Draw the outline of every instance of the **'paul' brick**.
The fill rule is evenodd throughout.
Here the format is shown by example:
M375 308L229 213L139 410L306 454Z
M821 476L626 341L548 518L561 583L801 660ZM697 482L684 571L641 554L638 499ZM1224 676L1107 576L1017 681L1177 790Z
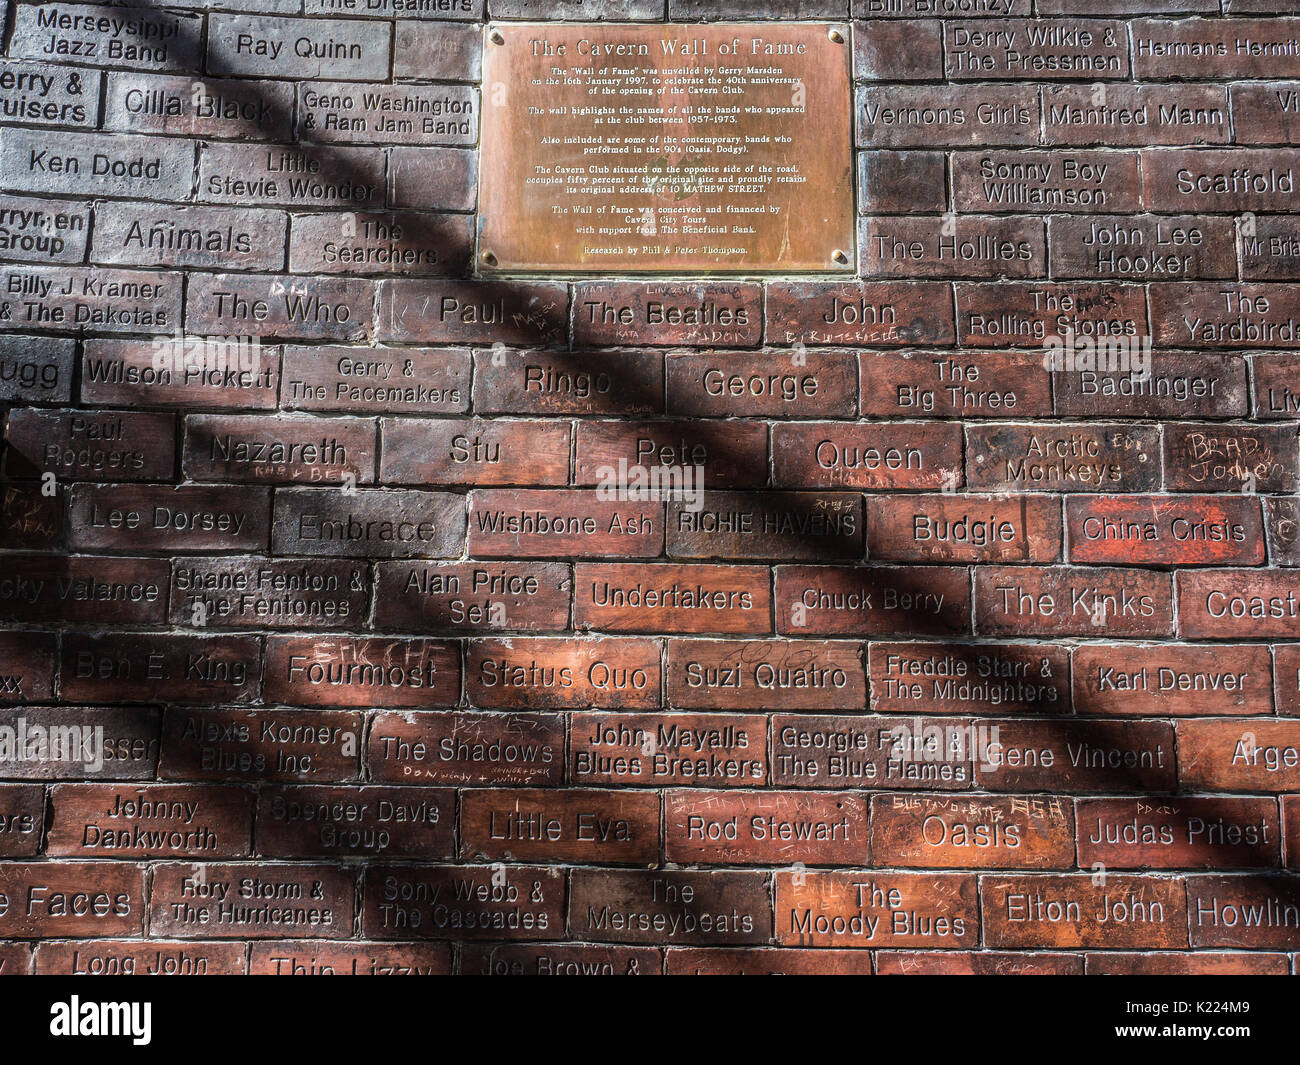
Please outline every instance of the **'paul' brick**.
M970 602L968 572L961 568L782 566L776 568L774 598L777 631L789 635L890 635L903 632L927 634L951 634L969 631Z
M983 714L1022 711L1032 713L1068 712L1070 708L1070 664L1065 647L1041 644L1007 644L891 643L872 642L868 653L872 711L879 713L919 714L934 709L952 713Z
M474 557L654 557L661 553L664 543L664 502L655 501L628 501L600 498L593 489L545 490L487 489L474 491L470 500L469 551Z
M762 289L758 284L733 282L691 284L589 281L576 284L574 294L574 340L579 346L622 345L757 347L763 332Z
M954 489L962 483L962 453L960 425L934 422L911 422L844 425L833 423L805 423L775 424L772 430L773 484L783 488L819 488L877 490Z
M377 713L372 720L367 759L373 779L380 782L414 784L530 786L559 784L563 775L564 727L559 714L412 713Z
M164 785L60 784L51 788L46 852L52 856L103 858L139 858L184 857L207 858L242 857L250 854L253 814L253 793L239 788L201 785Z
M415 490L359 489L347 494L337 489L278 489L275 497L272 543L276 553L364 558L447 557L459 554L464 543L466 521L463 498L445 493Z
M1272 711L1272 665L1267 646L1239 644L1230 648L1171 644L1143 645L1130 644L1091 644L1078 647L1073 654L1074 702L1081 712L1093 715L1180 717L1214 714L1249 714Z
M562 346L568 331L568 293L566 285L551 282L443 281L392 280L379 283L379 340L407 343L466 343Z
M1102 489L1120 493L1160 488L1161 479L1159 427L1093 423L1076 423L975 425L966 427L967 483L973 488L1002 490L1008 492L1040 491L1085 492Z
M670 556L695 558L804 560L859 559L863 556L864 521L861 496L855 493L731 492L708 490L697 503L670 501L667 513L667 552Z
M519 709L544 708L576 708L617 706L640 710L660 706L660 649L658 641L645 639L568 638L529 638L470 640L466 650L465 681L469 702L476 707Z
M460 807L460 854L461 858L525 861L570 861L580 863L654 865L658 861L660 824L659 799L655 793L582 789L504 790L473 789L463 794Z
M635 487L660 472L663 498L689 473L701 484L719 487L760 487L766 483L767 431L763 424L690 420L678 422L579 421L575 446L575 483L616 489L622 486Z
M543 350L518 352L499 349L477 352L474 359L474 410L480 414L491 412L540 415L586 414L605 415L621 414L638 415L662 413L664 385L663 354L652 351L551 352Z
M766 340L772 344L802 343L815 346L862 345L942 345L952 343L955 337L950 286L938 282L864 281L840 283L788 281L772 281L767 288Z
M609 713L574 713L570 718L569 780L576 785L733 787L760 786L767 780L767 718L734 714L632 714L616 711Z
M1179 751L1179 778L1183 787L1192 790L1271 793L1296 791L1300 784L1300 722L1294 720L1233 719L1229 720L1185 720L1176 722Z
M305 482L366 484L374 482L377 445L376 428L373 420L356 418L318 418L307 415L190 414L185 419L183 467L188 479L261 483Z
M1136 569L1075 567L988 567L975 569L975 631L989 635L1026 636L1171 636L1174 616L1171 582L1168 575Z
M566 485L569 478L571 430L567 422L533 421L498 421L478 418L426 420L387 418L381 420L383 449L379 477L384 484L472 485Z
M62 642L60 688L63 698L86 701L203 703L208 702L246 703L256 698L261 686L261 639L244 635L217 636L138 634L98 635L66 634Z
M111 485L74 485L69 502L74 546L92 549L117 549L203 551L265 550L269 529L269 489L245 486L180 486L115 484Z
M1128 497L1078 496L1065 500L1070 562L1174 566L1205 565L1261 565L1264 561L1263 525L1257 497L1200 495L1196 496L1134 496Z
M945 495L867 496L868 555L874 559L917 562L1050 562L1060 559L1062 542L1060 504L1054 497L1034 495L1016 496Z
M1186 885L1190 942L1193 947L1219 947L1285 950L1295 945L1295 928L1300 927L1300 895L1295 878L1278 875L1249 874L1237 876L1196 876L1187 878Z
M126 863L53 861L40 863L0 862L0 935L33 939L82 938L105 936L138 936L143 933L145 912L145 866Z
M287 409L345 411L360 414L451 414L464 412L469 406L470 353L464 349L433 349L287 345L284 350L284 374L280 392L281 405Z
M982 352L975 358L935 352L860 352L861 376L861 412L864 416L885 418L914 416L995 418L1046 416L1052 413L1051 379L1040 353Z
M1295 425L1223 425L1180 423L1167 426L1164 438L1166 488L1175 491L1295 492L1298 483L1297 472L1300 467L1300 446Z
M681 863L787 865L797 860L808 865L865 865L868 851L868 805L865 797L846 793L814 792L760 792L683 790L665 794L665 835L667 860Z
M206 66L211 73L244 76L315 79L325 76L351 81L387 78L390 68L390 29L384 23L346 20L338 18L298 20L247 15L214 14L209 17Z
M1176 783L1173 729L1168 723L1155 721L1007 720L993 723L984 736L976 736L981 748L974 753L980 787L997 791L1120 792L1173 792Z
M856 367L852 352L806 352L796 358L792 352L751 354L676 352L667 354L666 364L669 413L687 416L832 417L851 416L855 411Z
M592 629L610 632L647 633L767 633L771 631L770 573L767 567L682 564L578 563L574 571L574 629L579 631Z
M1199 869L1281 867L1281 835L1275 799L1180 797L1173 799L1089 799L1076 801L1079 830L1078 860L1080 867L1135 868Z
M570 935L580 940L673 945L768 943L773 929L766 874L758 872L621 871L577 868L572 874L568 913Z
M212 779L237 781L307 783L354 780L360 775L361 714L338 711L213 709L172 709L167 712L163 726L160 778L174 780Z
M366 637L330 637L268 636L265 654L263 700L297 706L335 706L365 708L373 706L421 708L458 703L460 692L460 659L457 645L426 639Z
M279 858L343 858L347 857L386 858L447 858L453 855L455 793L438 789L334 786L295 786L261 788L258 800L255 832L259 854Z
M505 866L367 866L364 874L362 924L363 934L379 939L522 940L550 940L563 935L567 894L565 870L553 867L529 866Z
M764 709L776 704L784 709L830 710L860 710L866 705L866 682L860 645L854 642L799 640L698 640L676 639L668 641L667 694L671 706L688 709Z

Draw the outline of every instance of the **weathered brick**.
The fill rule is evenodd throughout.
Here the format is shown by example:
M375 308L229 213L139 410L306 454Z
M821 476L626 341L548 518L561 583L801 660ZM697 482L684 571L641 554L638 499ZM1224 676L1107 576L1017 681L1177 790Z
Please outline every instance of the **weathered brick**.
M1043 95L1045 140L1049 144L1096 145L1107 147L1145 147L1149 145L1194 145L1227 143L1231 136L1226 86L1173 84L1136 85L1105 83L1100 94L1096 85L1045 85Z
M285 408L363 413L443 414L464 412L469 405L470 353L463 349L425 349L287 345L284 350L284 373L280 402Z
M176 139L92 133L62 132L53 140L47 131L9 127L0 134L0 166L3 170L5 187L17 191L95 196L112 195L169 200L186 200L192 196L195 143Z
M475 633L504 630L562 630L568 625L571 587L569 566L561 563L502 562L442 563L418 561L396 561L377 564L375 627L403 631L449 631Z
M947 208L945 155L941 152L884 150L857 152L858 169L857 174L859 212L865 214L896 214L923 211L941 212Z
M667 975L871 975L870 952L857 950L814 950L747 948L728 949L712 948L673 948L666 952Z
M275 553L364 558L451 557L460 553L465 537L465 512L462 498L444 493L415 490L361 489L348 493L335 489L278 489L275 498L272 543Z
M47 495L43 485L36 482L0 483L0 528L4 531L7 548L23 550L61 550L65 548L66 500L67 492L65 488L56 484L54 494Z
M1297 478L1300 467L1300 446L1295 425L1258 425L1198 424L1184 422L1167 426L1164 437L1165 487L1173 491L1294 492L1300 482Z
M340 942L314 941L280 941L273 943L253 943L249 945L249 970L251 975L304 976L342 975L347 976L390 975L437 976L450 974L452 968L450 944L427 944ZM331 0L318 0L325 4Z
M478 82L481 77L482 33L476 25L461 26L402 20L396 23L393 51L393 74L396 79L405 79ZM494 11L494 18L502 17Z
M370 637L268 636L264 662L264 701L299 706L335 706L365 708L375 705L421 708L458 703L460 692L460 657L457 645L436 640Z
M767 567L682 564L578 563L574 570L574 628L578 631L593 629L606 632L649 633L767 633L771 631L770 575Z
M51 632L22 631L0 633L0 703L46 702L52 701L57 658L56 636Z
M237 556L213 558L192 557L172 559L168 619L174 625L221 628L328 629L363 625L369 610L370 584L366 567L340 560L288 560Z
M514 283L487 281L421 281L399 280L379 283L379 340L404 342L505 344L555 346L566 340L568 324L568 294L566 285L546 282Z
M1077 955L1053 953L1038 951L1020 953L984 951L971 953L949 951L935 952L910 951L906 952L878 951L877 956L877 973L881 975L921 975L1020 976L1083 975L1083 959Z
M60 691L64 699L113 702L171 702L188 704L223 701L242 704L255 698L261 685L261 641L257 637L241 635L210 637L190 635L125 634L100 636L66 634L62 641Z
M1300 722L1292 720L1230 719L1226 720L1185 720L1176 722L1179 756L1179 781L1184 788L1200 791L1262 792L1267 793L1295 791L1300 784Z
M854 78L858 81L885 81L889 82L939 80L944 74L944 43L942 23L929 20L916 20L907 22L865 22L855 25L853 35L854 51L853 62Z
M967 425L967 482L972 488L993 489L1011 492L1052 490L1066 492L1085 492L1100 489L1123 492L1150 490L1161 486L1160 431L1157 427L1092 422L1083 423Z
M869 672L871 684L871 708L878 713L922 713L934 708L947 712L983 714L1022 711L1041 713L1068 712L1070 708L1070 666L1065 647L1040 644L871 643L869 653Z
M412 148L398 146L389 151L387 202L390 207L442 210L472 210L476 202L478 157L476 152L452 148Z
M82 403L112 406L177 408L185 410L202 407L274 409L280 380L280 349L235 338L232 342L219 339L200 346L190 338L177 341L170 338L161 343L152 341L93 339L84 342L80 390Z
M307 932L318 938L347 938L352 932L355 919L355 872L326 865L242 864L163 864L153 865L149 920L150 933L181 938L220 936L259 939L293 938Z
M909 423L841 425L834 423L791 423L772 426L773 484L780 488L842 488L878 490L957 488L962 482L962 452L960 427L955 424L913 422Z
M246 972L244 943L212 942L198 943L154 940L95 940L70 942L49 941L40 943L36 956L36 974L63 976L98 975L195 975L242 975Z
M570 718L569 780L576 785L664 786L759 787L767 780L767 721L765 717L733 714L632 714L616 711L609 713L574 713Z
M275 858L407 858L445 858L452 857L456 799L452 791L424 788L320 786L264 787L259 793L255 831L259 853Z
M666 684L669 704L682 709L764 709L774 703L788 709L827 710L859 710L866 705L866 682L859 644L852 642L773 640L697 640L669 639Z
M296 135L299 140L328 144L429 145L463 146L475 144L478 135L477 94L471 87L440 85L415 85L353 84L315 80L299 86Z
M58 200L20 196L0 195L0 247L8 259L41 263L80 263L85 260L90 226L90 205Z
M108 65L133 69L198 71L202 15L166 13L146 8L120 8L108 13L99 5L50 3L15 5L14 37L9 50L10 57L43 60L50 56L82 66Z
M140 550L222 551L266 549L270 514L269 490L255 487L237 486L86 485L73 485L70 509L74 546L91 549L128 547Z
M142 481L171 479L175 468L176 419L173 415L137 412L19 409L10 412L6 432L5 470L12 478L40 477L49 474L66 481Z
M1065 869L1075 864L1075 817L1070 804L1038 797L1007 797L903 794L874 796L871 804L871 847L873 864L887 867L965 869L982 868Z
M471 640L466 647L465 684L470 703L477 707L518 709L545 708L626 707L630 709L656 708L660 702L660 649L658 641L642 639L574 638L529 638Z
M780 871L775 874L775 936L782 945L806 947L863 947L868 946L972 948L979 943L979 920L976 877L953 874L873 874L837 871L798 873Z
M890 635L898 633L947 634L969 632L970 615L969 574L964 568L781 566L776 569L774 599L778 632L793 635Z
M1171 582L1169 575L1136 569L1073 567L989 567L975 569L975 631L990 635L1027 636L1171 636L1174 616Z
M758 284L719 282L697 284L587 281L574 285L574 340L577 345L682 345L715 347L756 347L763 333L762 290Z
M143 933L145 914L144 867L136 864L55 861L38 863L0 862L0 934L26 938L83 938L120 935L137 937Z
M767 294L766 336L769 343L788 344L799 342L811 345L877 345L900 346L923 344L941 345L952 343L955 338L950 287L937 282L868 282L830 283L826 282L770 282Z
M559 784L563 776L564 726L558 714L414 713L375 714L369 734L368 761L373 778L382 782L456 785L461 784L516 786Z
M1132 497L1082 496L1066 499L1066 525L1071 563L1110 563L1144 565L1260 565L1265 561L1262 518L1257 498L1238 496Z
M651 422L619 421L579 421L576 432L574 478L576 484L600 486L606 490L637 487L657 474L675 477L682 481L689 472L698 484L727 488L764 486L767 478L767 427L757 422L744 423L694 420ZM660 490L659 498L671 498L667 487Z
M1271 662L1267 647L1260 645L1237 645L1230 648L1170 644L1150 645L1096 645L1079 646L1073 654L1073 680L1076 706L1085 713L1125 716L1193 716L1211 714L1250 714L1271 710L1273 704Z
M1031 86L918 85L860 87L857 98L857 143L863 147L896 148L983 147L993 145L1033 145L1039 140L1040 104L1037 89Z
M700 558L805 560L856 559L862 558L864 522L861 497L852 493L724 492L709 490L698 502L670 501L667 516L667 552L670 556Z
M923 562L1052 562L1061 558L1061 521L1059 500L1049 496L1029 495L1014 497L946 494L942 495L867 496L868 555L874 559Z
M1146 952L1126 953L1107 952L1086 955L1086 968L1088 975L1127 975L1147 977L1189 975L1286 975L1290 973L1289 959L1285 954L1190 952Z
M682 790L665 793L665 843L668 860L682 863L787 865L796 860L811 865L865 865L868 851L868 805L865 797L846 793L814 792L759 792Z
M592 864L656 864L659 853L660 815L657 794L586 789L504 790L473 789L463 794L460 809L460 858L519 861L567 861Z
M500 349L475 353L473 399L475 412L550 415L577 414L604 415L624 414L633 415L662 413L664 406L664 362L662 353L650 351L553 352L542 350L517 352ZM690 409L677 413L694 414Z
M301 20L215 13L209 17L206 66L211 73L247 76L316 79L326 76L351 82L386 78L390 68L390 37L388 27L381 23L334 18Z
M253 797L250 791L231 787L196 785L164 785L58 784L50 792L51 811L45 849L50 856L104 858L150 858L173 857L216 858L248 856L252 843Z
M132 266L158 266L276 270L284 267L287 221L283 212L245 208L180 207L107 201L97 207L92 255L93 261Z
M542 490L486 489L473 491L470 504L469 551L475 557L654 557L661 553L664 543L664 502L652 501L627 501L599 498L593 490Z
M998 791L1115 792L1173 792L1175 785L1174 731L1168 723L1153 721L1074 720L1008 720L993 722L984 734L978 736L975 763L980 787Z
M71 401L75 341L51 337L0 336L0 401L12 403L65 403Z
M1108 868L1174 868L1193 869L1281 867L1281 833L1275 799L1181 797L1154 801L1141 799L1083 799L1076 801L1079 830L1078 860L1080 867L1102 865Z
M7 785L0 785L0 857L7 859L21 857L33 857L39 852L45 817L45 804L44 789L39 785Z
M980 892L985 944L994 947L1047 947L1068 949L1081 947L1163 949L1187 947L1187 908L1182 881L1151 876L1107 875L1103 884L1090 874L991 876L982 878Z
M497 421L479 418L423 420L404 418L385 418L380 421L383 449L378 478L386 484L462 485L566 485L569 479L571 432L569 423L541 421Z
M364 874L362 924L364 935L380 939L519 940L547 940L563 935L567 890L564 870L553 867L529 866L367 866Z
M569 932L576 939L670 945L768 943L772 933L772 917L765 873L755 872L621 871L576 868L572 874L568 912Z
M361 714L353 712L293 710L284 711L228 709L168 709L163 724L160 778L176 780L211 779L256 782L312 783L356 780L360 774Z
M105 101L104 128L117 131L242 140L290 140L292 127L293 85L284 82L224 80L109 71Z

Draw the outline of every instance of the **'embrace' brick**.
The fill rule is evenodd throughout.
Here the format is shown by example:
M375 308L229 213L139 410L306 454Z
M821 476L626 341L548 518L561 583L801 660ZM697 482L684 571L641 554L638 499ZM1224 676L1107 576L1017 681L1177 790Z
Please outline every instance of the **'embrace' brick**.
M275 496L271 545L276 553L366 558L449 557L459 554L464 544L466 519L463 498L445 493L415 490L394 490L362 489L349 492L338 489L279 489Z

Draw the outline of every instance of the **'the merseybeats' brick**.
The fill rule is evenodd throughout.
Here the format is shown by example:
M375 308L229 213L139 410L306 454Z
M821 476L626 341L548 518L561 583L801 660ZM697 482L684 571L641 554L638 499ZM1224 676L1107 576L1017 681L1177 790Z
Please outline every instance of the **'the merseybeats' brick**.
M571 935L585 940L664 944L728 944L767 943L772 935L772 919L765 873L756 872L621 871L584 869L573 871L569 907Z

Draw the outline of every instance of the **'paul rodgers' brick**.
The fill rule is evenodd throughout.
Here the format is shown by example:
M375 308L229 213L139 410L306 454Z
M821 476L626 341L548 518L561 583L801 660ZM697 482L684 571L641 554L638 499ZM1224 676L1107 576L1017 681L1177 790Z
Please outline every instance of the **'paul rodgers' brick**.
M599 498L592 489L548 490L488 489L473 491L470 504L469 551L475 557L652 557L660 555L664 544L664 502L652 501L641 502Z
M868 806L866 797L847 793L706 791L683 790L666 793L665 822L666 852L669 861L686 863L787 865L796 860L809 865L866 864L868 849Z
M1038 142L1040 119L1039 94L1035 86L927 85L923 86L895 85L860 87L857 96L857 142L861 147L883 148L980 147L990 145L1032 145Z
M1245 416L1248 411L1245 359L1234 354L1150 351L1144 360L1134 360L1135 348L1113 362L1109 359L1096 369L1063 370L1052 374L1057 415L1166 418Z
M1298 486L1297 470L1300 465L1300 446L1295 425L1224 425L1179 423L1167 425L1164 439L1166 488L1172 491L1207 491L1294 492Z
M950 286L936 282L855 282L841 283L772 281L767 289L766 339L770 344L849 345L942 345L952 343L955 337Z
M1188 280L1236 277L1235 228L1232 219L1188 215L1171 217L1094 215L1057 216L1047 220L1053 277L1116 278L1143 281Z
M1187 878L1186 885L1190 942L1193 947L1221 947L1283 950L1294 946L1296 928L1300 926L1300 895L1295 878L1278 875L1249 874L1238 876L1196 876Z
M1048 416L1052 413L1051 379L1040 353L983 352L976 358L954 356L947 353L891 352L863 352L859 355L861 366L861 412L864 416L885 418L915 416L994 418Z
M171 480L175 467L176 422L174 415L140 412L115 412L43 410L20 408L9 413L6 435L5 469L8 475L15 478L40 477L50 472L63 481L98 481Z
M115 333L170 332L179 328L181 317L181 276L176 273L119 270L74 266L70 267L7 265L0 267L0 288L13 300L9 319L0 319L0 330L24 332L35 328L80 333L86 331Z
M57 656L56 638L53 632L0 632L0 703L43 702L52 700Z
M168 620L174 625L218 628L329 629L363 625L369 609L370 583L366 566L339 560L270 559L235 556L215 558L190 557L172 559Z
M286 82L204 79L112 71L108 75L104 128L126 132L234 139L244 141L263 139L286 141L290 139L294 87Z
M577 868L572 874L569 914L569 934L581 940L660 944L738 944L770 942L772 920L765 872L622 871Z
M979 347L1025 346L1042 349L1045 341L1057 340L1058 350L1047 345L1048 354L1063 354L1059 349L1060 339L1110 338L1132 348L1146 336L1146 302L1143 286L1112 283L1077 283L1019 282L989 283L959 282L956 286L958 343Z
M355 919L355 871L326 865L244 864L225 865L165 863L153 866L150 906L150 929L153 934L183 938L223 937L261 939L291 938L307 933L320 938L347 938L352 932Z
M1082 713L1124 716L1190 716L1210 714L1250 714L1272 710L1272 665L1267 646L1239 644L1230 648L1168 644L1126 645L1082 645L1073 654L1073 679L1076 705Z
M379 478L385 484L472 485L564 485L568 482L572 431L568 422L538 421L498 421L482 418L422 420L386 417L381 421L383 449Z
M1096 423L1006 424L967 426L967 482L972 488L997 489L1010 492L1041 491L1087 492L1102 489L1117 492L1152 490L1161 486L1160 435L1159 427Z
M43 198L0 195L0 218L4 219L6 256L11 259L41 263L80 263L85 260L90 226L90 205Z
M243 15L213 14L208 21L207 67L212 73L245 76L316 79L326 76L351 81L387 78L390 64L390 28L383 23L347 20L338 18L299 20Z
M1073 19L1055 20L1039 18L1032 20L956 21L945 24L946 73L951 80L1052 79L1123 79L1129 74L1128 31L1123 22Z
M1080 496L1065 500L1070 562L1181 566L1196 565L1260 565L1265 561L1262 518L1257 497L1227 496L1134 496L1130 497Z
M467 270L473 252L473 220L467 215L402 213L334 214L293 215L289 249L290 268L293 272L347 274L397 274L423 276L456 275Z
M662 353L654 351L553 352L542 350L517 352L498 349L477 352L474 359L474 411L543 415L585 414L604 415L655 415L663 412L664 370Z
M1045 136L1048 144L1100 145L1105 147L1163 145L1226 144L1230 136L1227 88L1219 85L1132 85L1114 83L1104 84L1105 96L1100 98L1094 85L1046 85L1043 96Z
M232 345L219 342L202 350L202 358L186 364L182 350L179 361L172 357L185 344L173 345L171 339L163 345L150 341L94 339L84 341L80 392L82 403L110 406L180 408L228 408L271 409L275 408L280 376L280 349L236 341Z
M356 418L322 418L292 415L194 414L186 416L183 467L187 477L194 480L240 481L247 483L279 483L283 482L342 483L352 477L352 483L373 483L376 457L376 429L373 420Z
M1061 558L1061 524L1059 499L1042 495L1007 496L947 495L867 496L868 555L874 559L925 562L1051 562Z
M451 414L464 412L469 406L470 351L463 349L433 349L287 345L284 350L284 374L280 401L284 408L374 414Z
M249 945L250 975L287 976L341 975L345 976L398 975L431 976L450 975L452 968L450 944L427 944L308 941L281 941L273 943L253 943Z
M670 705L686 709L765 709L776 705L784 709L829 710L860 710L866 705L866 684L860 645L854 642L774 640L698 640L675 639L668 642L667 692Z
M443 281L396 280L380 282L378 336L381 341L445 343L468 343L560 346L566 341L568 330L568 289L564 284L543 282Z
M1171 636L1173 629L1172 585L1168 574L1132 569L1053 566L1049 567L988 567L975 569L975 631L989 635L1028 636Z
M568 861L595 864L656 864L659 852L660 813L657 793L579 789L498 790L474 789L463 794L460 810L460 857L478 860Z
M557 785L563 780L564 728L561 716L545 714L421 713L380 713L373 717L369 735L367 761L374 780L391 783L499 785L504 786Z
M1022 711L1037 713L1069 712L1070 706L1070 667L1066 647L1038 644L872 643L869 652L872 711L880 713L923 713L933 708L948 712L983 714Z
M570 717L569 780L576 785L650 786L761 787L767 778L767 721L764 717L733 714L630 714L618 710L608 713L575 713Z
M263 787L259 795L255 830L260 854L283 858L405 857L446 858L453 856L455 792L440 789L332 786Z
M1041 219L964 216L959 218L912 216L906 217L870 217L860 220L859 231L863 275L874 277L1032 277L1045 275L1047 267L1047 248Z
M285 205L336 208L381 207L385 194L385 161L381 151L364 148L349 148L213 143L204 145L200 153L199 200L242 206Z
M277 270L283 267L287 224L284 213L250 208L182 207L107 201L97 206L92 257L93 261L135 266L183 266L204 268Z
M1175 787L1174 732L1168 723L1152 721L1128 721L1020 720L1008 719L991 723L986 734L976 737L979 748L974 754L979 787L999 791L1116 792L1172 792Z
M103 636L68 634L63 637L60 678L62 697L72 700L122 702L126 701L191 703L216 702L246 703L256 698L261 686L261 642L259 637L236 635L214 637L133 633Z
M297 339L360 341L372 337L374 290L372 282L350 278L215 274L193 274L189 279L186 308L186 326L191 332Z
M51 337L0 336L0 400L11 402L68 403L72 397L72 371L75 358L75 340Z
M1275 799L1213 797L1209 798L1180 797L1173 799L1100 799L1078 800L1079 847L1078 858L1080 867L1094 867L1097 862L1109 868L1275 868L1281 865L1281 833Z
M180 709L168 709L163 726L160 778L174 780L212 779L237 781L305 783L352 781L359 777L362 716L357 712L296 710Z
M28 622L77 622L95 624L160 624L165 611L166 559L109 557L105 558L71 555L6 555L0 582L0 620Z
M1290 638L1300 637L1300 594L1293 574L1285 570L1272 571L1203 570L1178 573L1178 600L1180 631L1186 637L1211 639Z
M918 423L847 425L832 423L775 424L772 430L773 484L785 488L847 488L873 490L957 488L962 482L961 428L956 424Z
M724 492L708 490L697 505L686 501L669 502L667 516L667 552L670 556L695 558L808 560L859 559L863 556L863 529L862 497L856 493Z
M676 422L584 421L577 424L575 451L575 483L609 488L638 487L657 473L662 474L658 496L666 499L689 472L700 487L706 482L711 487L761 487L766 483L767 427L757 422L687 420ZM649 492L654 481L639 490Z
M50 57L87 66L109 66L151 70L198 71L202 15L164 13L144 8L122 8L107 14L100 5L50 4L16 6L14 36L9 52L10 57L45 60Z
M781 566L776 569L774 600L778 632L793 635L891 635L904 632L943 634L968 632L970 611L969 576L964 568Z
M253 793L240 788L198 785L162 785L61 784L53 787L50 794L51 816L45 848L51 856L111 858L182 857L240 857L249 855L252 835Z
M1224 720L1184 720L1176 723L1179 752L1179 779L1183 788L1201 791L1293 792L1300 788L1300 721L1290 720L1239 719Z
M0 858L34 857L41 848L41 839L45 817L45 801L44 788L39 785L0 784Z
M676 352L666 355L668 412L685 416L833 417L850 416L855 412L856 366L852 352L807 352L797 359L791 351L754 354Z
M366 637L331 637L313 636L268 636L265 651L263 701L303 706L382 707L426 707L457 704L460 693L460 649L453 643L425 639Z
M574 340L577 345L679 345L733 347L755 347L760 342L763 330L762 289L758 284L733 282L689 284L587 281L574 286Z
M478 134L477 93L469 86L352 84L316 81L298 86L297 138L318 143L354 143L384 145L474 145Z
M641 639L563 638L516 638L470 641L466 649L465 682L470 703L477 707L518 709L616 706L639 710L660 706L660 647L658 641Z
M771 631L770 573L767 567L652 563L578 563L574 571L574 630L640 633L766 633Z
M982 879L981 896L986 946L1011 947L1170 949L1187 946L1186 907L1182 881L1151 876L1107 875L1103 882L1089 873L1065 875L990 876Z
M143 934L145 906L144 866L124 863L54 861L37 863L6 862L0 865L0 935L39 939L80 938L121 935L134 937Z
M465 541L465 514L463 498L445 493L414 490L361 489L347 494L337 489L279 489L276 493L272 542L275 553L365 558L450 557L459 554Z
M513 562L438 563L421 561L380 562L377 567L375 627L403 631L460 631L473 633L498 630L561 630L568 626L571 585L570 570L566 564Z
M193 183L194 143L190 141L148 137L60 131L56 139L44 130L6 128L0 136L0 165L3 169L5 187L13 190L94 196L107 194L152 199L189 200Z
M551 940L564 934L566 875L562 868L534 866L499 866L393 866L367 865L364 871L362 929L365 935L381 939L514 940Z
M269 528L269 489L241 486L113 485L73 485L70 506L74 546L95 549L119 549L200 551L265 550Z
M159 755L160 710L149 707L21 707L0 709L0 724L17 739L23 730L30 740L37 727L44 729L47 737L59 729L69 730L57 734L64 737L72 757L50 757L54 752L27 745L28 758L7 761L4 772L6 778L44 782L60 779L130 780L155 778ZM102 740L97 739L99 727L103 729Z

